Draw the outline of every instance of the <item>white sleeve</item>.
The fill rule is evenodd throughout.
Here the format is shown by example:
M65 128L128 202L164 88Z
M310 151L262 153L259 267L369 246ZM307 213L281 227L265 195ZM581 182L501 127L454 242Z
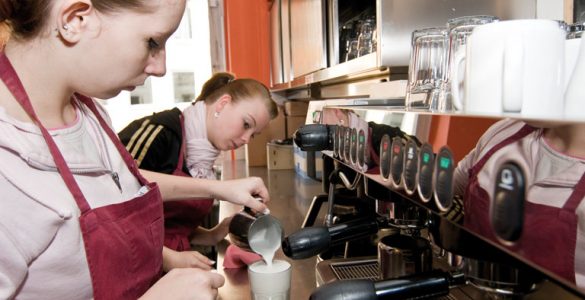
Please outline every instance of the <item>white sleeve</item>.
M0 292L0 299L10 299L16 296L28 276L29 267L50 245L63 221L56 214L47 207L34 200L15 186L0 173ZM39 189L47 188L40 182Z

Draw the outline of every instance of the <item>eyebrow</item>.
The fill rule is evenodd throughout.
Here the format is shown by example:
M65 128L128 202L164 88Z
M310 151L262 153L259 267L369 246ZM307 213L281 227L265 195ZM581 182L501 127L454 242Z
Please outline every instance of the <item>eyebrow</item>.
M258 126L257 125L255 118L250 114L247 114L250 119L252 119L253 123L254 123L254 127Z

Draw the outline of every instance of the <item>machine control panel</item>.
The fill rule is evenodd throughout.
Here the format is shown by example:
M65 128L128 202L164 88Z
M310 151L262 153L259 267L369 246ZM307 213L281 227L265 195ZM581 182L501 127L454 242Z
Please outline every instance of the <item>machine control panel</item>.
M418 167L418 148L416 144L413 140L408 140L405 146L404 155L403 178L404 188L408 195L412 195L416 190L416 178Z
M380 173L382 177L386 180L390 177L390 143L391 143L389 135L385 134L382 138L380 144Z
M455 168L453 155L451 151L447 146L443 146L438 152L435 163L435 177L434 175L435 182L434 197L435 203L440 212L444 212L448 211L452 204L453 200L454 168Z
M396 188L400 187L402 175L403 167L403 156L404 144L402 138L398 137L394 137L392 141L391 148L391 155L390 160L391 166L390 173L390 177L392 185Z
M422 201L426 203L430 201L432 197L433 193L433 181L434 159L434 155L433 150L431 144L426 143L421 146L419 154L419 163L417 177L417 189L420 197Z

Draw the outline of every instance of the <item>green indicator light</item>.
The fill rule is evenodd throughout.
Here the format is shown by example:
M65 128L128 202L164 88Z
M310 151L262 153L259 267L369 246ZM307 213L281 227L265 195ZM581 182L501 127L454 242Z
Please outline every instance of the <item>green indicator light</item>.
M424 163L428 163L430 160L430 154L428 153L423 153L423 161Z
M450 168L449 167L450 163L450 159L445 157L441 157L440 162L440 167L444 169Z

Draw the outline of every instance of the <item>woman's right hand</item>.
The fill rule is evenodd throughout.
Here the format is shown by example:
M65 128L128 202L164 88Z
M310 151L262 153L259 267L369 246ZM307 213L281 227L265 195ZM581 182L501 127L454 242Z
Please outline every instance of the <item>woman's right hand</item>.
M266 212L267 210L265 203L270 200L268 191L262 179L258 177L250 177L246 178L222 181L217 181L213 194L214 198L227 201L239 205L243 205L249 207L254 210L260 212Z
M206 300L216 300L218 293L218 288L224 285L225 280L223 276L214 272L193 268L178 268L172 270L158 281L140 298L141 300L156 299L183 299Z

